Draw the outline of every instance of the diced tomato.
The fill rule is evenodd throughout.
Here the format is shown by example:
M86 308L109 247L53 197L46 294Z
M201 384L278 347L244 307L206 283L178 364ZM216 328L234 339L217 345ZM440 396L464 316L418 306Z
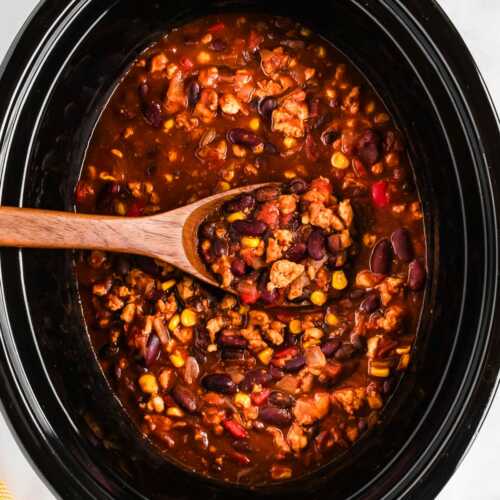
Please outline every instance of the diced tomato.
M259 298L260 294L257 288L255 283L250 282L246 281L242 281L238 283L237 290L240 296L240 300L245 304L254 304Z
M362 162L356 158L353 158L352 163L353 170L357 177L365 177L367 173L366 169Z
M91 196L95 194L95 192L93 188L90 184L85 181L80 180L77 185L75 191L75 197L77 202L80 203L84 201L90 197Z
M239 423L234 420L230 419L227 419L222 422L223 426L231 435L237 439L244 439L248 437L248 433L247 432Z
M183 57L179 62L181 68L184 72L188 72L189 71L194 67L194 63L187 57Z
M208 28L207 31L212 34L217 33L225 29L225 24L221 22L218 22Z
M272 228L276 227L279 221L280 212L276 202L265 202L259 210L256 216L256 219L266 223L270 227Z
M285 348L279 350L275 352L273 358L275 359L279 359L287 357L294 357L298 352L298 351L297 347L293 346Z
M311 183L311 190L314 190L324 194L328 199L332 193L332 188L331 184L329 180L323 177L318 177L320 178L314 179Z
M373 201L376 206L381 208L387 206L390 200L388 190L388 183L382 180L374 183L372 186L371 192Z
M130 206L126 214L129 217L138 217L143 215L145 206L145 202L142 200L137 200L139 201L134 201Z
M260 406L266 402L268 398L271 393L271 389L264 389L260 392L253 392L251 395L251 399L253 404L257 406Z

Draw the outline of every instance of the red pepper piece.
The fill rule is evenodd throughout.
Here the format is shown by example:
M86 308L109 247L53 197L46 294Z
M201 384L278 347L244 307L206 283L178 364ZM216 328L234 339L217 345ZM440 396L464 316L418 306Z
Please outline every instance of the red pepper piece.
M126 214L127 216L131 217L135 217L142 216L144 211L145 203L144 201L140 200L133 202L130 206Z
M252 403L256 405L256 406L260 406L266 402L272 390L268 389L264 389L260 392L255 392L251 394L251 397Z
M222 423L224 427L231 435L237 439L245 439L249 436L247 432L240 424L233 420L229 419L227 419L222 422Z
M239 464L243 465L247 465L251 463L251 461L249 457L241 453L234 451L230 450L229 452L228 450L228 455L231 459Z
M188 72L189 71L194 67L194 63L187 57L182 57L179 63L181 67L181 68L184 72Z
M281 359L287 357L293 357L297 355L298 351L297 347L293 346L289 347L283 348L275 352L273 358L276 359Z
M387 206L390 200L388 190L388 185L386 181L381 180L374 183L371 190L372 198L375 205L381 208Z
M251 283L243 281L238 284L237 290L239 294L241 300L243 304L249 304L247 305L254 304L259 298L260 294L257 288L255 283Z
M209 33L214 34L224 30L225 26L225 24L221 22L218 22L209 27L207 30Z
M368 174L367 173L366 169L362 162L356 158L352 158L352 166L355 173L357 177L364 177Z

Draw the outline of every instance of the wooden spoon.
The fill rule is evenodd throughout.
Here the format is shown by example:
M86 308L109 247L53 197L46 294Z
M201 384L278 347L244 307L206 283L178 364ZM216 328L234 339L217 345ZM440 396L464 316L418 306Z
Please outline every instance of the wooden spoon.
M144 217L129 217L83 214L27 208L0 207L0 246L15 247L73 249L90 249L142 255L165 261L186 272L214 286L221 286L207 270L198 253L198 241L197 232L200 225L208 215L212 213L226 201L240 194L273 184L273 182L242 187L211 196L171 211Z

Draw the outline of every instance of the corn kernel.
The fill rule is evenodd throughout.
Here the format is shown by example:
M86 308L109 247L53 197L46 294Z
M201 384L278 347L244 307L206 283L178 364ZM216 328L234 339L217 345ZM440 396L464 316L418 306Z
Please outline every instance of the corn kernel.
M166 291L173 287L176 283L177 282L173 279L171 279L166 281L161 284L161 287L163 291Z
M168 407L166 411L167 416L173 417L180 418L184 417L184 413L180 408L176 407Z
M326 51L324 47L323 46L319 46L317 49L317 56L320 58L324 58L326 55Z
M177 350L174 353L169 356L169 358L174 367L179 368L183 367L185 363L184 357L183 357L182 353Z
M288 170L284 172L284 175L286 179L293 179L297 177L297 175L294 171L290 170Z
M208 33L202 37L201 42L201 43L206 44L210 43L212 41L213 37L211 33Z
M123 159L123 154L120 150L116 149L112 149L111 152L113 155L121 159L122 157Z
M184 309L181 314L181 322L184 327L190 327L194 326L197 322L197 316L196 312L190 309Z
M207 352L215 352L219 349L218 348L217 344L209 344L207 347Z
M382 124L388 122L390 119L389 115L385 113L380 113L376 115L374 120L376 124Z
M255 117L249 121L249 127L254 131L258 131L260 127L260 122L259 118Z
M397 370L404 370L408 367L410 359L410 354L406 353L407 354L402 354L400 358L397 366Z
M310 296L310 301L315 305L320 306L324 305L327 299L326 295L323 291L319 290L315 290L317 291L312 292Z
M110 181L117 181L117 178L113 176L107 172L102 172L98 175L101 180Z
M240 211L236 212L235 212L227 216L227 221L231 223L237 221L246 219L246 216L244 212Z
M306 349L320 344L320 340L316 339L311 339L304 342L303 343L303 348Z
M127 209L125 203L124 203L121 201L117 200L114 204L114 209L117 214L122 216L126 215Z
M135 132L133 128L129 127L127 127L123 133L124 138L127 139L133 135L134 135Z
M327 313L325 317L325 322L330 326L336 326L339 324L339 320L337 316L333 313L329 312L331 313Z
M156 413L161 413L163 412L165 407L164 400L159 396L155 396L151 398L151 404L153 408Z
M258 355L259 360L265 365L268 365L270 362L274 353L273 349L269 348L267 348L260 352Z
M239 313L243 315L244 314L248 313L249 309L249 307L244 305L241 305L239 308Z
M399 355L406 354L410 352L411 346L409 345L404 345L406 346L401 346L396 349L396 353Z
M371 172L375 175L379 175L383 173L384 167L382 162L376 162L371 168Z
M168 327L170 331L173 331L179 326L180 322L180 316L179 314L175 314L170 320L168 324Z
M165 180L169 183L173 182L174 177L173 176L173 175L168 173L164 175Z
M363 236L363 243L366 247L371 248L374 244L376 240L376 235L368 233L365 233Z
M175 162L178 158L178 154L176 150L169 150L167 155L170 162Z
M259 245L261 240L259 237L255 237L245 236L241 238L241 243L244 247L249 248L257 248Z
M335 99L337 96L337 92L336 90L329 87L329 88L326 89L325 94L327 98L331 99Z
M295 146L297 143L296 139L294 137L286 136L283 141L283 145L288 149L289 149Z
M300 31L300 34L304 37L309 37L311 34L311 30L307 29L309 28L302 27Z
M155 375L150 373L146 373L141 376L138 381L142 391L148 394L153 394L158 392L158 386Z
M300 320L296 319L290 321L288 326L291 333L295 335L300 334L302 331L302 324Z
M232 151L235 157L236 156L238 158L243 158L246 156L247 152L245 148L236 144L235 144L233 145L232 146ZM234 179L234 170L233 171L232 170L233 174L231 179L228 180L232 180L233 177Z
M331 163L334 168L341 169L345 169L349 167L350 165L350 161L343 153L339 152L335 152L332 156L331 159Z
M197 59L198 63L203 64L207 64L211 59L211 54L205 51L200 51L197 56Z
M384 378L388 377L390 373L390 370L388 366L379 364L371 363L368 370L369 374L370 375L375 377Z
M365 107L365 112L368 114L370 114L374 112L375 108L375 103L374 101L370 101Z
M163 127L164 131L168 132L169 131L174 127L174 119L170 118L164 122Z
M243 392L238 392L234 397L234 404L243 408L249 408L251 405L251 400L248 394L247 394Z
M376 335L371 337L367 340L367 355L370 359L371 358L375 357L377 351L381 336L380 335Z
M344 271L340 270L336 271L334 271L332 275L332 287L337 290L342 290L347 287L348 282L346 277Z
M230 185L228 182L222 181L218 184L220 192L221 191L225 191L229 190L231 186Z

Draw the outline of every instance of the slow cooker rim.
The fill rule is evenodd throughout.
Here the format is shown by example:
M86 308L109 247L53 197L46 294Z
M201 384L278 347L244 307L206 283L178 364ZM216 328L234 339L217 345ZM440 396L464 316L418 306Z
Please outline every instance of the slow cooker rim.
M20 388L15 388L19 391L14 390L16 379L12 376L13 387L8 387L6 376L0 385L0 389L2 396L2 401L10 401L11 404L3 408L4 413L8 417L9 425L14 429L18 439L21 443L23 448L26 448L25 453L37 468L41 468L41 464L46 455L41 452L37 459L29 457L34 457L33 451L35 447L31 441L31 447L27 444L30 439L42 438L46 446L50 448L50 444L46 437L41 435L35 436L31 428L30 424L37 423L33 420L28 421L25 416L17 406L21 406L15 398L21 396ZM73 7L78 13L89 4L91 0L82 0L84 1L73 0L64 8L60 8L59 12L51 6L49 6L47 1L41 3L31 16L14 42L1 68L2 75L1 80L6 79L6 74L8 70L13 71L12 63L16 58L22 60L26 57L28 59L29 54L22 54L18 49L21 42L33 36L32 32L37 30L36 24L41 17L51 11L55 11L50 17L55 18L53 23L47 31L49 33L58 28L62 29L59 23L64 18L65 14L73 11ZM489 121L495 120L496 133L498 137L498 121L495 114L491 98L488 94L481 76L474 64L475 71L471 75L471 80L474 85L479 84L479 88L482 95L486 96L487 105L492 114ZM461 39L454 29L453 26L441 10L433 1L429 3L441 12L441 17L440 21L444 21L450 29L450 26L458 37L454 41L459 44L463 54L464 50L473 64L473 60ZM5 339L1 336L2 354L4 361L2 365L2 371L12 370L11 361L6 350ZM493 398L498 383L494 383L495 389L493 389L484 405L481 418L482 423ZM49 49L49 45L50 41L54 42L57 41L47 36L42 38L38 46L42 51L42 48ZM26 66L22 65L18 65L19 68L27 68L22 77L29 73L28 69L30 64L35 64L36 58L32 56ZM2 318L1 327L2 331L6 331L11 326L4 323L5 318ZM68 470L74 480L81 486L81 477L77 478ZM0 134L6 125L8 117L8 113L6 113L4 122L0 130ZM19 78L19 87L15 89L21 88L22 78ZM52 453L51 457L57 460L56 454ZM62 493L62 488L58 484L58 490ZM31 448L30 453L26 453L29 446ZM12 98L10 102L13 103L15 99L11 96ZM65 22L70 22L66 17ZM388 9L387 2L384 2ZM14 97L17 92L13 92ZM6 306L2 302L1 306ZM473 442L469 441L469 446ZM43 46L44 42L48 45ZM399 1L400 7L403 7ZM476 76L478 81L472 81L476 79ZM3 158L0 154L0 160ZM33 415L29 416L34 419ZM486 355L486 351L482 353ZM10 399L7 395L11 395ZM59 466L64 465L60 463Z

